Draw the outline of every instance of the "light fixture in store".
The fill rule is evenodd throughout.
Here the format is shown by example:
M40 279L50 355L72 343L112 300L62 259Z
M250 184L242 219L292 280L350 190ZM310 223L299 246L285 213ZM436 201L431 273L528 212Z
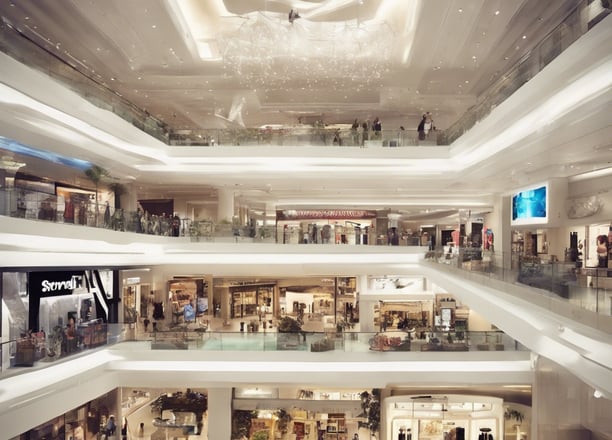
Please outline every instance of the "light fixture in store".
M18 170L22 167L26 165L25 163L15 161L11 156L2 156L0 159L0 169L7 171L10 171L15 172Z
M603 393L600 391L596 389L593 394L594 397L598 399L602 397L603 397Z

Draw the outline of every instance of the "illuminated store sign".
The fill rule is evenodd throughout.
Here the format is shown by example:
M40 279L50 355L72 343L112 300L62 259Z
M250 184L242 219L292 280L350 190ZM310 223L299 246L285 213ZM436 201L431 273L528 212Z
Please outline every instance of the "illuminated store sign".
M65 281L53 281L43 280L41 284L42 284L42 292L44 293L62 290L68 290L66 289L74 290L82 285L82 281L81 277L73 276L69 280Z
M277 220L290 220L313 219L356 219L377 218L376 211L364 210L281 210L276 213Z
M83 287L83 271L78 272L33 272L29 273L29 288L30 294L36 291L40 292L40 296L49 296L70 295L75 290Z

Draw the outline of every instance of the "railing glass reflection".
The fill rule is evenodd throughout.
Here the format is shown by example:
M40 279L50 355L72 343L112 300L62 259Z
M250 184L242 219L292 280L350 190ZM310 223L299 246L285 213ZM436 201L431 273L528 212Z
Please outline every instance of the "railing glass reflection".
M557 297L583 309L612 317L612 277L607 276L611 272L607 268L583 267L584 262L578 261L560 261L530 256L518 255L513 253L485 251L480 248L456 248L455 251L431 251L426 254L426 259L440 264L449 265L465 271L476 272L488 277L509 283L519 283L526 286L532 287L534 292L552 293Z

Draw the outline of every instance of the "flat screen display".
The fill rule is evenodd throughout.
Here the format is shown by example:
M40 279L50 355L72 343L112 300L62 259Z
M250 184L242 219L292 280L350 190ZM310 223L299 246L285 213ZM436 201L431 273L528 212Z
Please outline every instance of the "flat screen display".
M523 190L514 194L512 198L512 219L511 223L514 225L527 224L540 224L548 222L548 185L543 185Z

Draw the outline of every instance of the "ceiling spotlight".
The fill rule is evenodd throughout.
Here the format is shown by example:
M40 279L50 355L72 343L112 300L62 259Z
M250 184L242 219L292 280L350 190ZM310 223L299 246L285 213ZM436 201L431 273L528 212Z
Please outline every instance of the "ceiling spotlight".
M496 10L494 14L495 16L496 14L496 16L500 14L500 11L498 10Z
M593 394L594 397L598 399L602 397L603 397L603 393L600 391L596 389Z

